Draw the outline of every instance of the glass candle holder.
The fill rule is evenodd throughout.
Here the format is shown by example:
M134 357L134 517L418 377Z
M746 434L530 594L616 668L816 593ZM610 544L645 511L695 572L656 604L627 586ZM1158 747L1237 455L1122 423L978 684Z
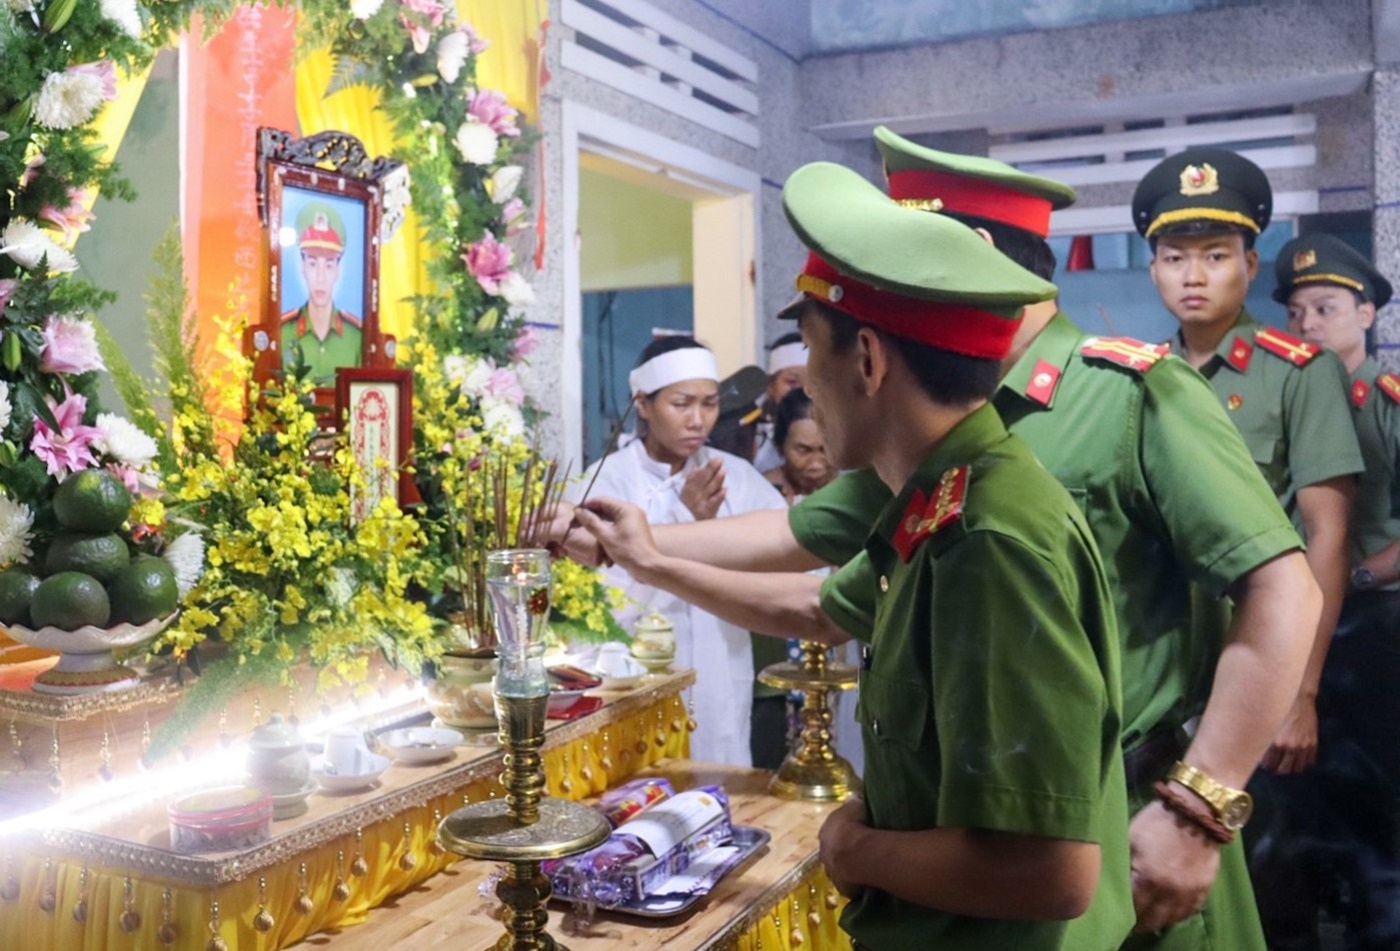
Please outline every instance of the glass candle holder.
M489 552L486 561L485 574L498 640L497 693L503 696L532 697L548 695L548 682L543 660L544 646L543 635L550 604L551 566L548 552L542 549L509 549Z

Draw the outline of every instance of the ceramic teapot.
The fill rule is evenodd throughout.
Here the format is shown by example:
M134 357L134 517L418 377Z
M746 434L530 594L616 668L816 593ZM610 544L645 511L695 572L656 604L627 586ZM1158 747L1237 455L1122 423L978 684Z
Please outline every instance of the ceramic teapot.
M273 713L268 721L253 730L248 743L247 780L249 784L274 796L295 793L305 788L310 780L310 761L303 739L296 729L278 713Z

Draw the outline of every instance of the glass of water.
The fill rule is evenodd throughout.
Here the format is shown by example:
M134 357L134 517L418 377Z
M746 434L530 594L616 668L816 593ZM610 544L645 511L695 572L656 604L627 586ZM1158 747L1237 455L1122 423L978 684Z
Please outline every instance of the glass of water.
M497 691L504 696L530 697L546 695L548 691L547 677L543 663L543 633L549 610L551 574L549 553L542 549L509 549L488 552L485 573L498 640L499 666L497 677Z

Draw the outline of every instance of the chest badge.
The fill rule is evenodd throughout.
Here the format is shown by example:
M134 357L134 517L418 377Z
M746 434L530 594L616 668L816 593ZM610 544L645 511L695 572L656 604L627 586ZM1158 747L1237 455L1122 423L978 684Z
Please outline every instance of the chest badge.
M1237 393L1231 393L1227 400L1227 408L1233 411L1240 408L1243 403L1243 399L1241 395Z

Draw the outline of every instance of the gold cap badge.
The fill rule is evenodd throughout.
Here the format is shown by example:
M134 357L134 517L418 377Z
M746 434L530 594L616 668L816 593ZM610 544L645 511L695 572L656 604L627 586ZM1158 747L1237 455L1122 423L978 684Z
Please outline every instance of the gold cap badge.
M1203 163L1199 166L1193 164L1185 167L1180 174L1180 193L1184 196L1192 197L1213 194L1219 190L1218 172L1210 163Z
M1302 271L1312 267L1316 266L1317 262L1316 250L1309 248L1297 252L1293 257L1292 267L1295 272Z

